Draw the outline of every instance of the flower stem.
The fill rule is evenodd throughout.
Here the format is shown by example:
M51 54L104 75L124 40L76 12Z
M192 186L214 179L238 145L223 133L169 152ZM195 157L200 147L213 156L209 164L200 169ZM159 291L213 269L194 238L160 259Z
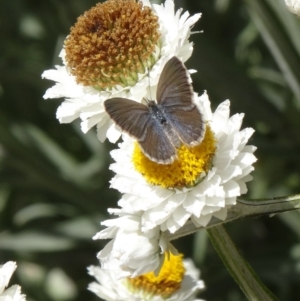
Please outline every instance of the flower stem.
M296 210L300 208L300 194L296 194L296 195L280 197L268 199L252 199L254 200L240 198L235 205L228 209L227 216L225 220L220 220L216 218L212 217L209 223L204 227L196 227L191 220L189 221L181 228L175 233L169 233L167 236L169 240L173 240L186 235L191 234L204 228L209 228L229 222L235 221L251 217L256 217L266 215L272 215L278 213Z
M211 241L223 262L228 270L247 298L251 301L273 301L278 300L265 286L245 259L241 255L237 249L234 244L223 225L219 225L211 228L207 230Z

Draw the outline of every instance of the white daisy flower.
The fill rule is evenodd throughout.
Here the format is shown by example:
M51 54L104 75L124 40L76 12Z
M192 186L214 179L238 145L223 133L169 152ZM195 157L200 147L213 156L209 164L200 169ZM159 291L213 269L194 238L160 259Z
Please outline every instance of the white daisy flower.
M173 233L183 226L189 218L198 227L207 225L213 216L222 220L226 219L227 211L229 207L236 204L237 197L247 192L246 182L252 179L250 172L254 169L252 165L256 160L253 154L256 148L245 144L254 132L252 128L240 129L244 114L236 114L230 117L229 112L230 101L222 102L213 114L208 97L206 93L199 97L195 95L195 101L206 122L206 132L203 140L199 146L188 148L183 145L177 150L178 158L172 164L164 165L152 161L147 158L133 139L124 135L124 143L118 144L120 148L111 152L112 157L116 162L109 167L117 174L111 181L111 186L124 194L118 204L121 208L121 213L134 214L138 212L141 216L142 231L146 232L159 226L162 232L168 230Z
M118 300L127 301L179 301L202 301L195 298L197 293L204 289L204 282L199 280L200 272L194 265L191 260L182 260L182 255L173 256L172 254L164 263L159 274L157 276L152 272L133 278L116 279L115 274L111 271L102 269L96 266L92 266L88 268L88 273L98 281L90 284L88 289L104 300L109 301L114 301Z
M0 300L3 301L25 301L25 295L22 295L20 286L16 285L14 285L6 289L5 289L8 285L10 279L14 271L16 270L17 266L15 262L8 262L3 265L0 265Z
M176 254L177 252L174 247L170 244L160 232L159 227L150 230L146 233L141 233L141 225L140 221L141 217L138 215L126 215L113 219L104 221L101 224L108 227L101 231L94 236L93 239L112 239L98 254L102 268L112 271L120 278L127 277L135 277L149 271L159 271L160 268L164 259L164 254L170 251ZM116 209L113 213L118 214L120 210Z
M109 119L102 103L108 98L117 97L128 98L140 102L144 97L151 98L156 88L161 71L165 64L171 57L176 56L184 62L190 57L193 49L192 43L188 41L191 33L191 28L200 17L200 13L190 17L188 12L182 13L181 8L175 12L173 0L166 0L164 5L151 4L148 0L137 2L133 0L108 0L98 4L79 18L65 41L63 51L59 54L65 64L44 72L41 77L55 81L56 85L46 91L44 98L54 98L65 97L65 101L60 106L57 111L57 117L61 123L69 123L78 118L82 120L81 127L84 134L96 124L99 141L104 141L106 137L112 142L117 141L120 136L120 132Z
M286 5L289 11L295 14L300 17L300 0L285 0Z

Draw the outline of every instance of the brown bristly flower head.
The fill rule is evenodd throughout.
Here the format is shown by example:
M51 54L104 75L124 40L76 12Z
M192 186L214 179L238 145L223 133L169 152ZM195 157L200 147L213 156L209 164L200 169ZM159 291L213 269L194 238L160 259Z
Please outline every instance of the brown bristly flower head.
M66 38L64 46L66 53L66 62L71 74L75 76L78 83L95 88L99 90L109 90L115 87L119 86L123 87L135 85L139 78L138 74L144 74L155 62L153 55L159 45L159 40L160 36L158 19L150 7L143 6L142 2L131 0L109 0L95 6L78 18L77 22L71 29L70 35Z

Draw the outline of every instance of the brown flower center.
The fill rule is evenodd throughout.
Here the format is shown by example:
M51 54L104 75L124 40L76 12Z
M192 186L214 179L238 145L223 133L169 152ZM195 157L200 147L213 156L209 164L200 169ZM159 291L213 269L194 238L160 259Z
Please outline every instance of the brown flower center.
M76 78L78 83L101 90L110 89L119 85L124 87L134 85L138 80L138 73L145 73L147 67L151 67L154 63L153 55L159 42L160 37L158 19L150 7L145 6L140 2L133 0L109 0L104 3L100 3L95 6L78 18L77 22L71 29L70 35L65 40L66 61L70 71Z

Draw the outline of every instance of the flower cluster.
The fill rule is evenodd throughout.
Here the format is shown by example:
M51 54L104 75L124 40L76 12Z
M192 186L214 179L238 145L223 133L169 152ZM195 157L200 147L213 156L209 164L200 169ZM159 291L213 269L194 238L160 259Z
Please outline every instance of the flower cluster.
M193 92L188 71L184 69L188 99L183 111L187 119L191 118L190 111L196 111L196 123L201 132L191 143L181 143L174 135L174 126L168 127L164 134L176 148L176 159L166 163L155 160L142 148L140 142L124 133L119 148L112 151L111 155L115 162L109 167L116 173L111 182L111 187L120 191L122 196L118 203L121 208L108 210L117 218L101 222L106 228L95 235L93 239L112 239L98 255L102 268L90 267L89 272L98 282L92 283L89 289L105 300L194 300L197 291L204 288L203 282L199 280L199 273L190 261L183 261L167 238L167 233L174 233L186 225L187 221L191 222L197 227L206 227L213 217L225 221L228 208L236 204L237 197L247 192L246 183L252 179L250 174L253 169L255 147L246 144L254 131L250 128L240 130L244 114L236 114L230 117L230 102L226 99L213 113L207 93L200 96ZM175 11L173 0L168 0L162 5L150 4L149 0L109 0L95 6L79 18L66 39L60 55L64 65L44 72L42 77L56 81L56 85L46 91L44 98L65 97L64 101L57 110L57 117L61 123L71 122L77 118L82 120L81 126L84 133L96 124L99 140L104 141L106 137L113 143L121 137L121 129L114 124L106 110L105 101L112 98L124 108L125 98L130 99L144 113L143 100L160 93L169 93L165 83L160 84L160 74L164 72L165 65L175 56L184 63L192 54L193 46L189 39L192 27L201 15L189 16L188 12ZM145 139L147 131L146 118L141 126L144 131L140 136ZM150 147L155 148L160 141L154 139ZM176 105L180 107L181 98L176 97ZM115 111L122 113L122 108L115 107ZM174 120L183 120L179 113ZM161 123L167 122L159 114ZM160 85L165 90L158 93ZM167 112L175 112L176 106ZM193 137L193 129L188 132Z

